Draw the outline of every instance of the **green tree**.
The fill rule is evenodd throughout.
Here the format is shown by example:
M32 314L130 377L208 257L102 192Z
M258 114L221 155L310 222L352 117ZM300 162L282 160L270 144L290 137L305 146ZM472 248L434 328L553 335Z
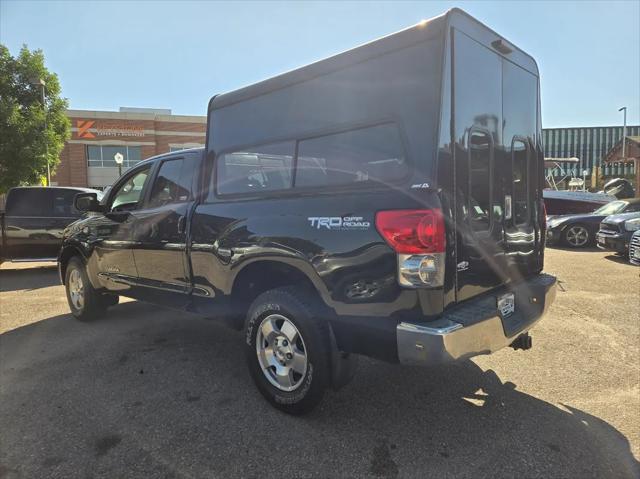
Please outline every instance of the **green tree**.
M70 136L70 122L65 114L68 104L67 100L60 97L60 86L57 75L47 70L44 63L44 56L41 50L30 51L25 44L17 57L12 57L7 47L0 43L0 194L14 186L33 184L41 184L46 178L48 161L52 174L59 162L59 158L65 142ZM43 108L40 80L44 80L45 94L45 108Z

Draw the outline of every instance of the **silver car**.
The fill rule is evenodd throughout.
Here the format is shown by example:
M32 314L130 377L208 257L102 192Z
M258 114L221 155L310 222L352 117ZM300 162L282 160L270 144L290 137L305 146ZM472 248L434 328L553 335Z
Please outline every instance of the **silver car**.
M629 243L629 261L633 264L640 265L640 229L638 229L633 234Z

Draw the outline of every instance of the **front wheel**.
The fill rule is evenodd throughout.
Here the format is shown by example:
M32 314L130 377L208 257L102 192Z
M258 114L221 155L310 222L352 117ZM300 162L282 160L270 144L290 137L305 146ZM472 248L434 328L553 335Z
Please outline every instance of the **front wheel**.
M67 299L71 312L78 320L85 321L93 319L104 313L108 306L117 304L118 300L117 296L113 297L101 294L95 290L89 280L84 263L80 258L74 257L68 262L65 277L65 283Z
M587 227L581 224L574 224L568 226L565 230L563 235L565 244L571 247L578 248L584 247L588 245L591 241L591 235Z
M295 288L280 288L260 294L250 307L245 324L245 351L251 376L262 395L275 407L289 414L298 415L311 411L322 399L324 392L330 381L330 372L329 337L326 323L314 314L314 309L303 289Z

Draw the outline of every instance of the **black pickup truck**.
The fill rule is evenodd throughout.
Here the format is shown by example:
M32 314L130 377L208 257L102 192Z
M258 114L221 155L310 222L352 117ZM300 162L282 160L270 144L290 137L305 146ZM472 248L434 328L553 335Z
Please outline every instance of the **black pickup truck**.
M75 221L83 215L74 206L74 198L77 193L93 193L97 196L101 196L101 192L85 188L59 187L17 187L9 190L6 198L5 211L0 214L1 233L0 238L0 263L7 261L19 262L36 261L55 261L59 253L62 241L63 232L67 225Z
M243 331L249 370L259 390L274 406L296 415L315 407L327 386L339 387L350 380L358 354L405 364L435 365L490 353L507 346L527 350L531 345L530 330L555 298L555 278L543 273L545 214L542 201L543 165L538 67L532 58L464 12L455 9L439 17L333 57L233 92L214 96L209 103L206 148L165 154L139 163L118 181L101 203L91 194L77 196L77 208L95 212L67 229L58 263L73 314L80 319L92 318L123 295L221 319Z

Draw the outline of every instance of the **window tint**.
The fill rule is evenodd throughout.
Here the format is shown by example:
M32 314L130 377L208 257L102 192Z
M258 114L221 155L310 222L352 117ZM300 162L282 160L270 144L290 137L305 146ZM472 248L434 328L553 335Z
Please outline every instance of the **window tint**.
M217 165L216 185L218 194L232 194L256 192L275 191L291 188L292 180L292 169L294 150L294 141L286 142L247 148L240 151L225 154L218 158Z
M477 131L472 131L469 136L469 218L472 229L476 231L486 231L490 229L491 200L491 187L490 183L491 171L491 160L493 152L492 141L486 133Z
M78 192L79 191L62 189L53 189L53 216L60 216L65 217L78 216L79 212L75 209L74 204L75 197Z
M50 191L45 188L19 188L11 191L8 197L6 207L6 216L22 216L45 217L51 215L51 200Z
M192 185L195 167L195 162L189 162L184 159L177 159L163 162L154 183L149 200L149 207L155 207L170 203L177 203L189 201L192 196Z
M140 199L143 188L149 173L150 167L147 167L128 178L128 179L125 183L121 185L112 197L111 209L131 210L136 208Z
M528 144L520 140L514 140L512 144L512 186L513 218L516 225L527 223L529 218L528 170L529 158L529 151Z
M297 187L330 186L372 181L388 182L397 180L405 176L408 170L403 151L401 139L397 127L391 123L372 127L349 131L301 141L298 146L298 156L295 185Z

